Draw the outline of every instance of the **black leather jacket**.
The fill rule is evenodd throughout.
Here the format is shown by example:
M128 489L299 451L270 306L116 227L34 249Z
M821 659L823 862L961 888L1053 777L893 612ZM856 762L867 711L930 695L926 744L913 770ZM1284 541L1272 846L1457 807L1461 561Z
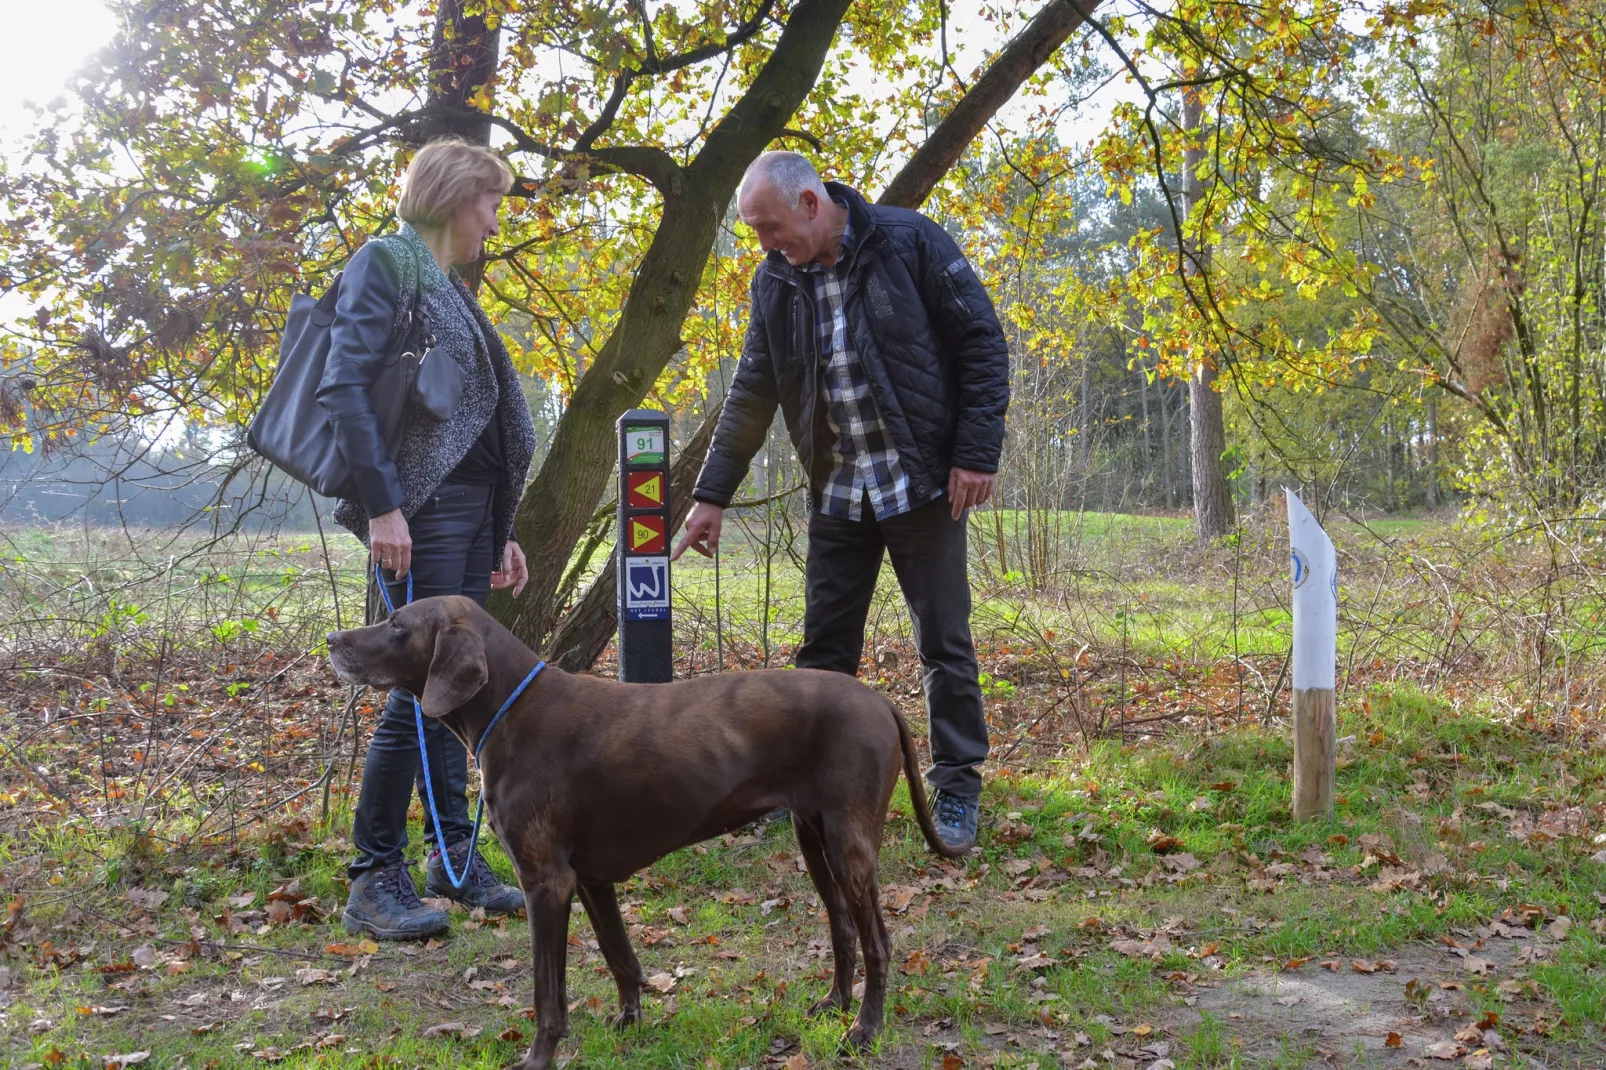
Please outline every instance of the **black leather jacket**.
M400 297L401 277L390 255L376 242L368 242L355 253L345 267L330 336L330 351L318 396L332 422L338 445L353 473L361 505L369 517L377 517L402 506L405 495L394 459L390 456L370 399L371 385L384 367L383 358L391 351Z
M849 206L852 244L845 252L844 306L853 344L866 369L874 401L909 477L914 500L927 500L946 488L951 465L982 472L996 472L1002 447L1008 396L1008 345L989 297L954 240L936 223L915 211L870 205L854 189L827 182L831 195ZM829 470L831 453L821 377L823 355L819 351L812 280L773 250L757 271L751 287L751 317L742 354L707 458L693 493L696 500L727 506L763 441L778 403L799 456L809 474L815 506Z

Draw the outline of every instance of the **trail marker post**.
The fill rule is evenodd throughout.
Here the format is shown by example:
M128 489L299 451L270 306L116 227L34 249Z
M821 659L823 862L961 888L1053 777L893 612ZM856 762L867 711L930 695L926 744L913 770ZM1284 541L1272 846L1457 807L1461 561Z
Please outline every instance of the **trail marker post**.
M1292 490L1286 490L1293 592L1292 599L1293 648L1292 653L1294 754L1292 816L1297 821L1333 818L1336 769L1336 714L1335 699L1337 600L1338 587L1336 553L1329 536Z
M669 540L670 524L669 423L667 414L656 410L630 409L618 419L619 452L617 616L620 679L629 682L668 682L672 677Z

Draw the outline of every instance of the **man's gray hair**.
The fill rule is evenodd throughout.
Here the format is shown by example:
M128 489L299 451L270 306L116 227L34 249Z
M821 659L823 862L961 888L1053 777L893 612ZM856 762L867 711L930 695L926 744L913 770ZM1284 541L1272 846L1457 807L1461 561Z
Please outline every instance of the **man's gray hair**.
M783 150L763 152L747 168L741 184L741 193L745 195L763 185L770 185L787 207L796 207L804 191L813 191L822 203L830 198L821 178L812 163L800 153Z

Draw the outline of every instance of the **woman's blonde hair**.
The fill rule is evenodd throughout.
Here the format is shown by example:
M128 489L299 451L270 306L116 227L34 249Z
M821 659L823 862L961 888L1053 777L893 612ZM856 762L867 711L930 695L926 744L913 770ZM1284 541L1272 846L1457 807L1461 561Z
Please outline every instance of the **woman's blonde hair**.
M475 197L487 192L506 194L515 178L507 164L491 150L456 137L448 137L430 142L415 155L404 175L396 213L402 220L417 227L438 227L446 225L456 212Z

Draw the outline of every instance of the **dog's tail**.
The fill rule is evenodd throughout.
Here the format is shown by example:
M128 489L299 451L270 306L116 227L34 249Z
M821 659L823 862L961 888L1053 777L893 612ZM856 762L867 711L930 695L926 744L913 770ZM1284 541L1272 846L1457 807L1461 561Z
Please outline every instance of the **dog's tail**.
M893 715L898 729L903 759L904 774L908 782L910 799L919 826L930 848L938 855L950 859L964 857L966 852L956 851L943 842L938 833L923 790L919 757L911 732L903 715L895 704L887 699L887 705Z

